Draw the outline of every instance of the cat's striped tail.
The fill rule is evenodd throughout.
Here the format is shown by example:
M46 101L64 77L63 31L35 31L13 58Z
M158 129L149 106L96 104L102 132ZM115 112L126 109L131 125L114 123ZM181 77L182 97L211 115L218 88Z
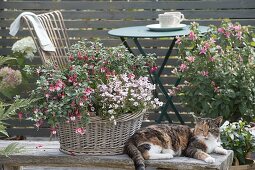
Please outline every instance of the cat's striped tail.
M138 170L145 170L144 158L143 157L141 153L137 147L135 146L133 141L132 140L128 140L125 145L124 148L124 153L128 154L130 158L134 161L135 169Z

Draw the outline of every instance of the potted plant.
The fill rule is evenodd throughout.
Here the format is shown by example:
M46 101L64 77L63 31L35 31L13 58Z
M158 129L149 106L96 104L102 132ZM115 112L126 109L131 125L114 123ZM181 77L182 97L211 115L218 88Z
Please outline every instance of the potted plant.
M179 37L176 42L178 44L179 52L180 65L173 70L174 74L182 78L183 82L169 91L173 95L177 95L184 106L197 115L208 117L215 117L221 115L230 122L235 122L241 119L244 121L231 124L222 132L223 139L222 143L226 148L234 150L235 156L241 164L245 164L244 158L248 151L252 151L254 140L246 130L244 122L250 122L254 121L255 105L255 83L254 43L252 39L252 34L248 28L237 23L233 24L228 20L224 20L219 27L211 26L209 31L203 35L198 32L198 23L192 23L190 34L185 37ZM236 125L237 129L230 129ZM244 150L240 147L245 144ZM235 139L239 137L243 139Z
M234 24L227 20L224 20L219 27L214 26L210 26L210 31L202 35L199 32L197 28L199 24L195 23L191 24L191 30L189 36L183 37L179 37L176 43L178 44L179 52L180 65L172 71L179 77L182 77L183 83L178 86L173 88L170 92L173 96L177 94L182 103L193 112L198 115L203 116L215 117L221 114L226 120L235 121L241 118L249 122L254 120L255 108L255 83L254 43L252 40L252 34L248 29L248 27L242 26L238 23Z
M242 120L237 121L239 122L235 122L229 123L231 122L227 121L221 126L221 138L222 146L226 149L230 149L234 151L234 160L233 164L237 166L238 165L244 165L241 167L243 167L247 169L251 168L248 164L252 164L254 160L247 159L247 155L255 151L255 137L251 132L251 126L246 122ZM239 168L233 167L232 167L233 170Z
M39 77L36 89L32 92L32 96L40 99L37 104L33 106L33 113L30 118L35 121L38 128L44 121L51 125L51 133L56 134L58 129L60 142L61 151L71 154L110 154L122 152L122 147L127 138L134 133L134 131L140 127L144 110L154 108L163 104L158 99L153 97L153 91L156 87L148 81L148 69L154 66L155 57L151 56L146 57L140 56L135 57L131 54L122 46L105 48L101 43L84 40L73 45L70 49L69 61L65 67L61 69L57 66L49 66L37 68L37 73Z

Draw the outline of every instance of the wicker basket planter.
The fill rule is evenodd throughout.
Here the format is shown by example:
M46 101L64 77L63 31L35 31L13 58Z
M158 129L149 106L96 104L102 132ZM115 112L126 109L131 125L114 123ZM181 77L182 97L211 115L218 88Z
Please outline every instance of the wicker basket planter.
M76 134L75 131L76 128L81 126L81 122L75 123L61 123L59 127L59 131L60 151L68 154L83 155L87 154L88 155L109 155L120 154L122 153L124 144L131 135L133 135L136 130L140 128L142 123L144 111L143 112L122 115L116 120L118 124L114 125L113 123L106 120L102 120L98 117L92 117L90 123L82 125L86 129L86 133L83 135Z

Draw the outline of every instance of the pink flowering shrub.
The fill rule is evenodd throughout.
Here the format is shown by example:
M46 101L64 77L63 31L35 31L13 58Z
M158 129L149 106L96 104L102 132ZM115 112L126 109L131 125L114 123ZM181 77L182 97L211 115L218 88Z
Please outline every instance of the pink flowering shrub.
M179 86L175 87L170 90L171 95L177 95L185 106L192 112L198 115L213 117L220 115L224 116L225 119L234 120L241 117L248 121L254 120L255 108L255 76L254 53L254 43L252 40L252 35L248 28L237 23L235 25L229 21L223 21L219 27L214 26L210 26L210 31L201 36L198 30L198 24L194 22L191 26L191 31L189 36L178 38L177 43L179 50L180 65L172 71L173 73L182 78L183 82Z
M89 122L91 116L100 116L101 118L110 120L114 122L117 117L127 113L131 113L157 107L163 104L158 99L154 99L152 94L155 86L149 82L148 75L149 71L155 67L155 57L151 55L147 57L139 56L134 56L127 51L123 46L105 48L100 42L91 42L85 40L75 44L70 48L69 55L69 61L65 67L61 69L55 66L42 67L36 70L39 77L36 88L33 92L31 96L42 99L36 105L32 106L32 114L30 119L36 121L36 126L40 126L46 120L51 126L51 133L55 135L59 123L63 122L67 123L80 121ZM74 132L82 135L87 131L83 127L77 127Z

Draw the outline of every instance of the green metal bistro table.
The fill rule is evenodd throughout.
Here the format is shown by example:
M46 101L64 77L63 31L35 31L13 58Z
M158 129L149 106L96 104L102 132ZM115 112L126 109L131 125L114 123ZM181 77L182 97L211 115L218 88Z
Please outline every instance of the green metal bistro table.
M169 49L167 51L163 61L161 65L157 71L153 74L154 80L155 78L154 83L156 83L166 98L167 99L165 104L163 105L161 109L161 113L159 117L155 122L160 123L164 117L170 122L168 123L172 123L171 119L167 113L167 109L170 107L172 108L181 124L184 124L184 122L178 111L175 106L172 100L173 96L169 95L166 88L164 87L160 77L171 54L174 46L177 39L175 38L178 36L184 36L189 34L190 32L190 26L188 25L182 29L178 30L166 31L154 31L148 30L150 29L145 26L141 26L127 27L110 30L108 33L109 34L120 38L123 44L128 50L130 52L134 54L127 41L125 40L130 39L132 39L137 47L139 51L142 55L146 56L146 54L139 41L140 39L147 38L173 38L173 39L169 45ZM208 27L204 26L199 26L200 33L204 33L208 31ZM175 82L175 86L177 86L180 82L180 78Z

